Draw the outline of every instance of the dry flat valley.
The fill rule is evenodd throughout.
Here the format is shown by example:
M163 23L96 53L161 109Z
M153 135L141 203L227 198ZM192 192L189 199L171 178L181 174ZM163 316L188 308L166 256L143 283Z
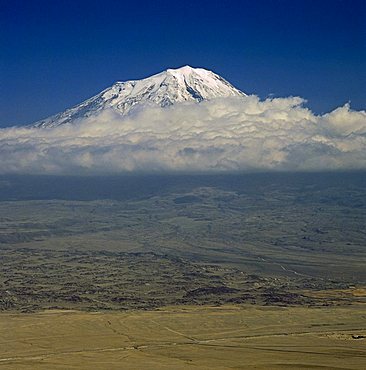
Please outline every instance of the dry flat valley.
M35 314L0 314L1 345L0 350L0 368L17 370L28 369L280 369L364 369L366 358L366 341L365 312L362 307L302 308L234 306L210 307L178 306L149 311L109 312L46 311Z

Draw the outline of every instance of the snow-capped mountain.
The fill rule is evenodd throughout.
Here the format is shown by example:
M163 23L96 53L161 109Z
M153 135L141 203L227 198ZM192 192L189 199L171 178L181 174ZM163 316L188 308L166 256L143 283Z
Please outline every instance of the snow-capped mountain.
M55 127L81 118L88 117L108 108L114 109L122 115L126 115L137 109L142 109L147 106L156 104L161 107L166 107L177 103L189 101L199 102L220 97L243 96L247 95L234 87L224 79L211 71L200 68L193 68L189 66L185 66L177 69L169 69L153 76L140 80L134 80L123 82L117 82L100 93L85 101L71 108L43 120L37 122L32 126L41 127Z

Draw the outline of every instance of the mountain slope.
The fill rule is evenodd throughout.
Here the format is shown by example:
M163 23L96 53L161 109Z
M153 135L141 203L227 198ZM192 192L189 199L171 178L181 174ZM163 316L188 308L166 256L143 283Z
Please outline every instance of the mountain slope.
M55 127L82 118L88 117L108 108L114 109L124 116L132 111L138 109L142 109L147 106L155 104L161 107L169 106L179 102L192 101L199 102L220 97L241 96L247 95L234 87L228 82L218 75L210 71L200 68L193 68L189 66L185 66L177 69L169 69L163 72L141 80L134 80L123 82L117 82L100 93L82 103L55 115L35 123L34 126L39 127Z

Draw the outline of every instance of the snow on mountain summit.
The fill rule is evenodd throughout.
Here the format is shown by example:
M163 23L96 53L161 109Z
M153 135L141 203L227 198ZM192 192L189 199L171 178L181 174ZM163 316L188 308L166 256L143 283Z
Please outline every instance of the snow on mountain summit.
M208 70L201 68L193 68L189 66L185 66L177 69L170 69L141 80L134 80L123 82L117 82L105 90L80 104L55 115L35 123L34 126L39 127L55 127L81 118L88 117L108 108L112 108L122 115L126 115L135 109L142 109L146 106L153 104L163 107L170 106L174 104L188 101L199 102L221 97L242 96L247 95L234 87L228 82L218 75Z

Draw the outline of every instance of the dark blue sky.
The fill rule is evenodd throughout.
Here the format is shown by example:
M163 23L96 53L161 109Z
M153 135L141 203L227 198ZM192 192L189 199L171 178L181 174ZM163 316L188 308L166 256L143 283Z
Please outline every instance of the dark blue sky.
M0 0L0 127L29 123L63 110L97 93L117 80L123 80L143 78L170 67L178 67L186 64L213 70L247 93L254 93L264 98L271 94L278 96L300 95L308 100L308 106L318 113L326 112L349 101L353 109L364 109L366 100L366 1L348 0L272 0L148 1L75 1Z

